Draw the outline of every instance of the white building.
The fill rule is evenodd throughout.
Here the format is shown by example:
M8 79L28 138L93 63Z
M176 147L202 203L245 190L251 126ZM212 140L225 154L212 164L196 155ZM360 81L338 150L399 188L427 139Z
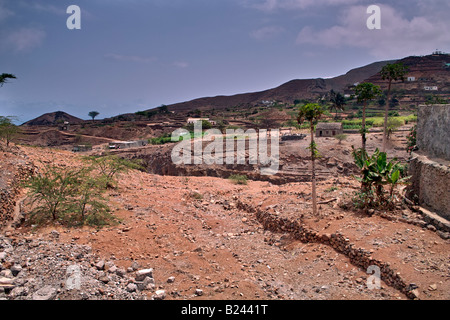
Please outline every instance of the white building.
M412 76L408 77L407 80L408 82L412 82L416 81L416 78Z
M426 86L425 85L424 90L429 91L438 91L438 87L436 86Z
M216 121L211 120L208 118L188 118L187 120L187 124L191 124L195 123L199 121L207 121L211 123L212 125L216 125Z

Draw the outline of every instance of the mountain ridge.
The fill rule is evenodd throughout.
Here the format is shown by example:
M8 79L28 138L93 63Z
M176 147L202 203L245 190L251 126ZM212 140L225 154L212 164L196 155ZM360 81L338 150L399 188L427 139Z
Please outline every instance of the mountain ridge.
M352 69L345 74L331 78L327 78L293 79L274 88L255 92L243 93L225 96L221 95L210 97L203 97L183 102L168 105L169 110L177 112L198 109L216 108L220 109L232 106L239 105L257 104L265 100L276 100L285 103L291 103L297 99L311 99L318 95L327 93L332 89L336 91L343 91L348 85L352 85L356 82L361 82L378 72L386 64L394 62L398 60L387 60L372 63L365 66Z

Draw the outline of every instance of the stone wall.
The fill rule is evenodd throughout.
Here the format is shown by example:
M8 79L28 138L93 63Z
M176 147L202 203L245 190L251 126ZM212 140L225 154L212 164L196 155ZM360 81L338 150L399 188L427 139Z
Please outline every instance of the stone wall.
M436 157L450 160L450 135L449 131L450 125L450 104L444 105L423 105L419 106L418 114L417 133L417 145L421 152L431 157Z
M412 176L411 183L407 191L407 197L411 200L428 209L436 213L440 216L448 220L450 219L450 135L449 131L450 125L450 104L444 105L425 105L419 106L417 128L417 146L419 150L417 153L413 153L408 167L408 174Z
M7 181L1 181L3 182L0 186L0 230L6 226L14 217L14 212L16 204L17 197L22 187L21 187L20 183L25 179L34 173L35 168L32 164L27 162L19 161L14 168L14 172L1 172L5 175L9 177Z
M438 162L430 159L425 155L416 153L412 153L412 157L408 167L408 174L412 176L411 180L411 184L408 188L407 196L410 200L414 201L436 213L445 219L450 220L450 165L449 167L450 161L443 160Z
M279 233L289 233L296 239L305 243L319 243L327 245L331 247L338 252L348 257L353 265L366 269L370 266L375 266L379 268L381 280L390 286L398 290L411 299L418 298L418 292L405 281L396 270L392 268L388 262L384 262L372 256L372 251L358 247L342 234L338 232L334 233L323 233L310 229L299 222L275 216L266 211L256 210L242 203L238 203L238 207L249 212L255 212L256 217L266 230Z

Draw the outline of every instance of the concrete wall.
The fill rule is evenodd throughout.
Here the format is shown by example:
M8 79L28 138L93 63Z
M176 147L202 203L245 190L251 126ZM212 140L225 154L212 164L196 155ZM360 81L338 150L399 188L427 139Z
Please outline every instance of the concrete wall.
M437 157L450 160L450 104L444 105L425 105L419 106L418 114L417 133L417 145L421 153L425 154L431 157Z

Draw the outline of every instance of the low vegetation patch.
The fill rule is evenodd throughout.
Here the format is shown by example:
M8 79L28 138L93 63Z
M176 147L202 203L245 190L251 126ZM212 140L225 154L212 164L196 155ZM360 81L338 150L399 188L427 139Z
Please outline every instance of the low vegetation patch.
M235 184L242 185L247 185L247 179L248 179L246 175L242 175L236 174L235 175L231 175L228 179L231 181Z

